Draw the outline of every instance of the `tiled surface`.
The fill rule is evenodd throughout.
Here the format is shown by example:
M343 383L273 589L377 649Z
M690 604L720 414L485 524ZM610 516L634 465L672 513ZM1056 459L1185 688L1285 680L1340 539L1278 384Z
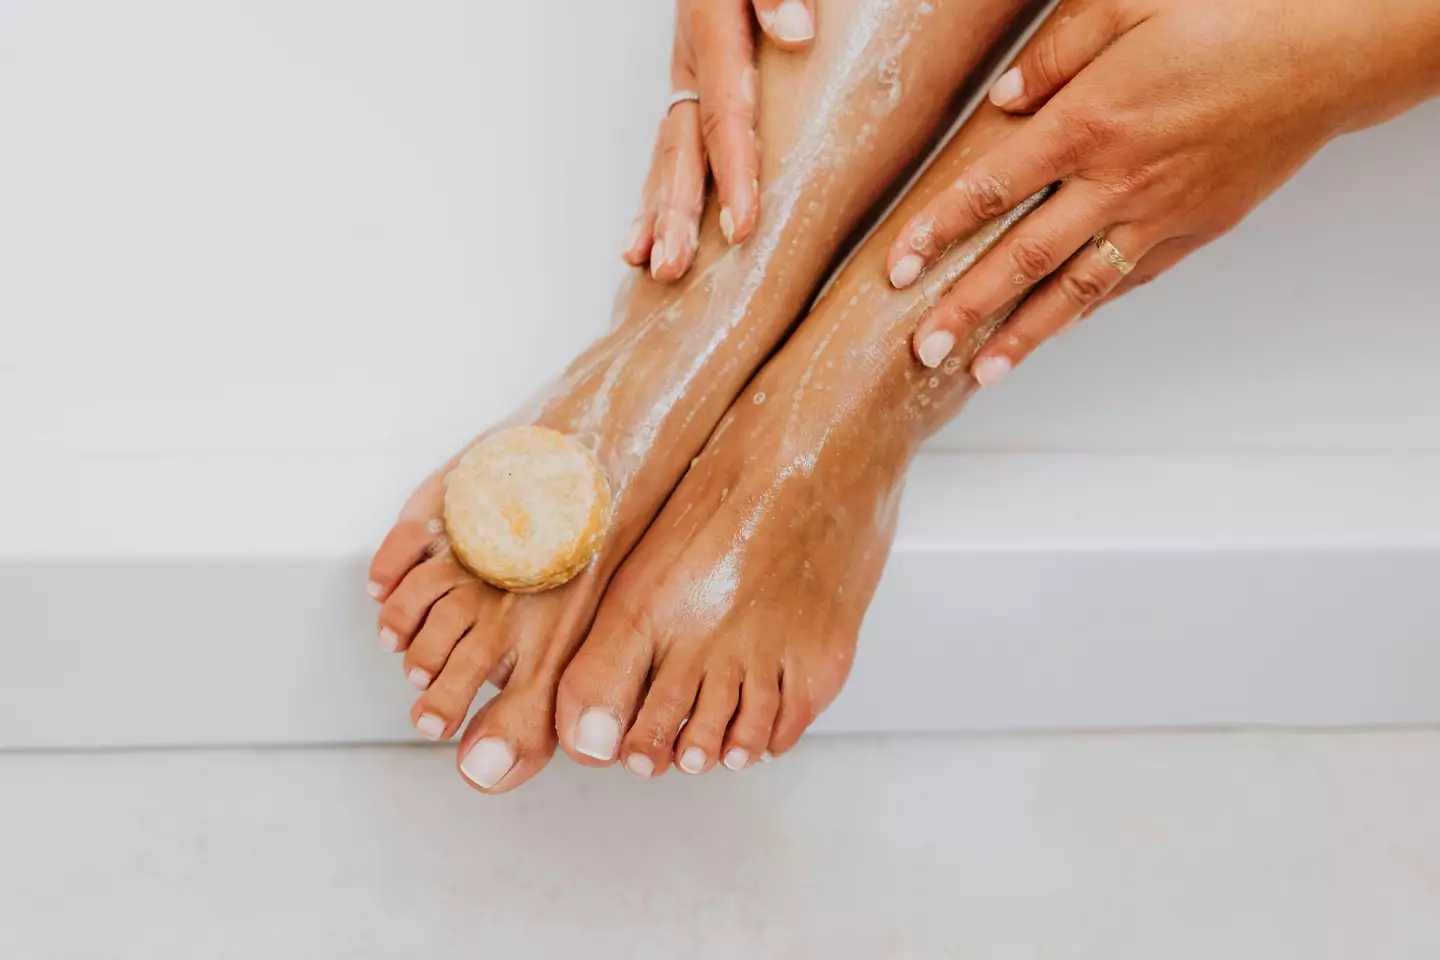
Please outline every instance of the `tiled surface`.
M318 958L633 957L1096 958L1100 960L1434 958L1440 945L1440 731L1337 734L1225 733L879 740L816 738L769 767L641 784L616 771L593 773L561 761L527 789L498 800L473 794L455 779L448 750L422 747L0 755L0 955L9 958Z

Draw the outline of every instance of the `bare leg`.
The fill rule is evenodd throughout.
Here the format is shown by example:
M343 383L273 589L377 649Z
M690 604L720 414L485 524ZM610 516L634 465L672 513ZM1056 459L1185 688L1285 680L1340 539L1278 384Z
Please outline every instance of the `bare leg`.
M460 726L480 686L489 677L505 690L476 713L461 744L462 773L481 789L503 793L530 778L547 762L555 747L554 707L559 676L587 631L606 586L740 390L789 329L847 235L943 122L953 93L1006 28L1016 0L830 0L814 48L802 59L767 49L761 54L760 134L765 144L760 227L747 243L730 249L719 233L715 209L707 210L696 265L682 284L665 287L635 272L618 297L614 328L575 362L536 412L516 417L572 434L593 449L616 489L616 513L608 539L592 566L564 587L529 597L501 593L475 580L456 563L440 533L445 465L417 489L371 563L371 592L384 604L379 619L382 645L405 652L404 670L422 693L411 711L417 729L432 739L450 738Z
M987 106L963 130L877 234L869 240L782 349L737 400L638 548L622 566L599 611L593 630L562 678L556 722L564 748L582 762L596 763L583 740L603 730L627 731L618 753L628 769L642 778L659 774L674 761L686 772L702 773L719 761L738 769L767 754L787 751L839 691L852 664L859 628L887 557L905 472L922 440L955 414L975 387L965 367L980 343L961 344L942 369L925 370L912 355L909 337L921 312L1037 199L952 249L914 288L896 292L884 278L885 256L896 230L929 199L960 175L971 157L1000 141L1021 123Z

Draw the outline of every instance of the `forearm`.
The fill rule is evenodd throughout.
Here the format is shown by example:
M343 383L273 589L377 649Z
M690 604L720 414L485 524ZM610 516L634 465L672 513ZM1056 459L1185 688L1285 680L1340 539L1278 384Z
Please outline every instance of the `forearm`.
M1342 132L1354 132L1385 122L1440 94L1440 0L1373 0L1362 6L1345 5L1362 27L1356 33L1360 42L1354 58L1358 73L1351 82L1353 96Z

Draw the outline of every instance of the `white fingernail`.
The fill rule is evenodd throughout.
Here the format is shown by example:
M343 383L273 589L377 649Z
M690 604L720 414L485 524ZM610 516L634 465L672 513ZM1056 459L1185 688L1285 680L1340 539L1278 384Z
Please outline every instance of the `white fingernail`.
M427 739L434 741L441 739L444 735L446 727L445 720L435 715L426 713L421 715L417 720L415 724L417 731Z
M636 753L626 759L624 764L627 771L636 777L643 780L650 779L654 772L654 763L646 755Z
M990 92L990 99L994 105L1003 108L1020 99L1024 96L1024 77L1020 67L1013 67L1000 77L993 86Z
M1004 380L1012 368L1012 363L1008 358L1001 356L995 356L982 359L974 364L972 370L972 375L982 388L994 387Z
M486 738L477 742L466 755L460 765L461 772L476 785L484 789L489 789L499 783L515 765L515 756L507 742L499 738Z
M707 760L706 754L701 748L692 746L684 751L679 762L680 770L690 774L699 774L704 770Z
M955 346L956 339L950 332L941 330L932 332L924 337L919 345L918 354L920 360L925 367L933 369L938 367L943 363Z
M924 262L920 256L913 254L907 254L896 265L890 275L891 285L897 289L903 289L914 283L923 270Z
M392 630L388 628L381 628L378 633L378 641L382 648L389 652L394 652L398 650L399 640L398 635Z
M614 757L620 736L619 724L610 712L602 708L587 708L581 715L577 725L576 742L576 750L585 755L601 761L610 761Z
M734 244L734 218L728 206L722 206L719 218L719 222L720 228L727 242Z
M622 253L628 255L635 247L638 242L644 225L638 219L629 229L625 237Z
M429 687L434 677L427 671L420 667L413 667L406 676L408 680L417 690L424 691Z
M378 583L373 581L368 581L365 587L365 590L368 596L373 599L378 599L383 590L382 586Z
M814 37L814 21L806 5L800 0L786 0L774 11L772 25L773 32L782 40L792 43L806 42Z
M724 758L724 766L733 771L739 771L744 769L749 763L749 751L736 747L727 752Z

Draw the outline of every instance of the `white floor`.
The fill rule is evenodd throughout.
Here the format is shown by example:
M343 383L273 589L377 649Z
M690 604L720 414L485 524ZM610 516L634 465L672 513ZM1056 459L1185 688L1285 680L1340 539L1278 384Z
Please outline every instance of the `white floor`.
M531 787L503 799L482 798L458 784L446 749L411 747L0 755L0 955L10 960L61 958L242 958L708 957L1185 958L1432 958L1440 954L1440 730L1362 733L1193 733L989 738L813 739L775 765L642 785L615 771L592 773L561 761Z

